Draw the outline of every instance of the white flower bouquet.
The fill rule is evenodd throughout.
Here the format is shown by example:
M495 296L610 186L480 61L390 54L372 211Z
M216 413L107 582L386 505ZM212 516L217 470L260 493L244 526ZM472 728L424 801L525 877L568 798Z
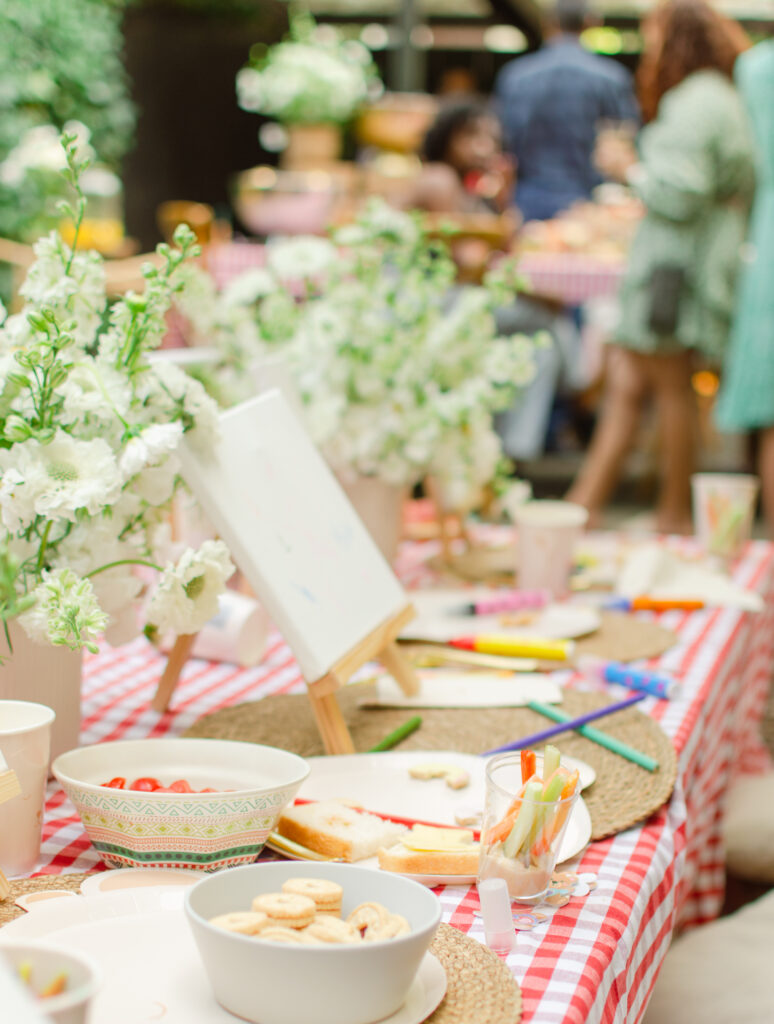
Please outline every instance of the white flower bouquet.
M269 244L267 268L238 277L217 300L221 324L226 320L225 309L247 302L255 309L259 336L255 348L241 349L232 330L228 337L226 364L247 365L250 351L268 350L283 353L304 403L309 431L333 468L342 476L375 476L390 484L411 485L429 474L436 480L447 507L460 509L474 502L481 488L494 480L503 462L500 443L492 424L492 413L509 406L535 373L532 355L537 340L522 335L498 336L494 310L512 301L520 284L512 264L507 261L486 276L482 286L454 287L456 269L445 243L428 237L419 219L374 201L356 223L334 233L331 239L298 237Z
M160 630L193 633L218 611L217 596L234 567L223 544L210 540L198 552L186 551L177 566L169 560L168 511L179 481L175 450L184 432L197 444L210 445L217 433L217 406L199 383L171 364L149 360L148 353L160 343L165 330L164 315L180 285L182 264L195 250L192 233L184 227L175 234L178 248L160 246L161 265L144 268L145 294L129 293L108 310L101 257L69 248L55 232L35 244L36 259L21 290L25 308L5 320L0 330L0 612L8 636L8 621L15 618L33 640L74 648L93 647L110 620L139 599L148 582L137 575L137 565L159 571L160 584L147 605L149 622ZM78 232L85 208L74 136L64 136L68 179L78 198L71 212Z
M309 14L298 14L291 19L289 37L265 50L237 73L236 84L238 103L242 109L267 115L287 124L347 123L366 101L382 92L377 70L366 47L354 40L345 40L333 26L317 26Z

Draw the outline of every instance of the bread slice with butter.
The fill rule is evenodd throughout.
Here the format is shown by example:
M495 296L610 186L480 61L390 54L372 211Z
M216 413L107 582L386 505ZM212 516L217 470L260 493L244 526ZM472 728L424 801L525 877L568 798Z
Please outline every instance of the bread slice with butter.
M388 848L381 847L377 852L380 869L407 874L454 875L477 875L480 844L474 841L472 830L418 825L414 825L397 843Z
M342 801L328 800L312 803L292 806L284 809L276 829L283 836L329 858L352 862L368 858L374 855L379 847L394 841L407 831L405 827L351 806Z

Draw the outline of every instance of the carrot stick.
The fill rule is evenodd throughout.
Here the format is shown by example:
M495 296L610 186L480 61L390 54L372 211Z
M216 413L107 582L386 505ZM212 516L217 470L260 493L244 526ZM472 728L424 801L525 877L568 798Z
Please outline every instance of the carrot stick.
M525 786L536 772L536 755L534 751L529 749L521 750L521 768L522 782Z
M569 799L574 793L579 780L579 773L576 769L568 778L561 791L559 799L569 801L559 806L553 820L548 823L536 846L540 847L538 853L544 852L549 848L555 837L561 830L569 813L571 805Z

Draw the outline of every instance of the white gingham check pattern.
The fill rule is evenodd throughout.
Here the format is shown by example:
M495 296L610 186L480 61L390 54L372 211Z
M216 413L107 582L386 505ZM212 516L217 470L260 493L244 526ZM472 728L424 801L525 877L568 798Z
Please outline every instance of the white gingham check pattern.
M757 615L721 609L665 613L659 621L679 634L679 644L654 663L673 671L684 684L680 696L669 703L649 699L638 706L658 719L679 750L678 781L671 802L643 825L588 847L578 869L597 874L598 886L585 899L573 899L533 932L520 932L516 949L506 959L523 990L525 1023L546 1024L638 1024L676 925L694 925L717 916L723 899L723 874L720 832L723 799L733 770L760 771L769 763L757 733L774 661L774 546L754 541L736 567L736 579L765 596L766 610ZM85 658L82 743L181 733L204 713L272 693L304 691L297 667L282 639L274 633L263 664L248 670L196 660L188 662L174 698L174 710L160 717L148 708L164 661L143 639ZM99 864L72 807L54 783L50 786L39 874L90 870ZM439 888L444 920L483 941L475 886ZM438 549L434 543L404 545L399 571L409 587L428 578L425 560Z

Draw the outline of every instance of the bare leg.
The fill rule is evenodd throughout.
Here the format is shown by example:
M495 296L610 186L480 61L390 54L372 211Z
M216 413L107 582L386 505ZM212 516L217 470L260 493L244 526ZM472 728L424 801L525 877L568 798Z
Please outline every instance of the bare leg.
M646 357L618 346L611 346L608 355L606 387L601 418L596 428L587 454L577 479L566 496L567 500L580 504L589 509L591 526L608 499L617 482L622 462L632 446L639 423L642 406L648 390L648 380L644 365Z
M692 532L690 478L694 470L697 441L696 412L691 385L693 356L690 351L667 355L653 355L648 357L648 370L655 394L660 437L661 482L657 514L657 529L665 533L688 533Z
M760 430L759 444L758 469L761 481L761 489L764 512L770 537L774 538L774 425Z

